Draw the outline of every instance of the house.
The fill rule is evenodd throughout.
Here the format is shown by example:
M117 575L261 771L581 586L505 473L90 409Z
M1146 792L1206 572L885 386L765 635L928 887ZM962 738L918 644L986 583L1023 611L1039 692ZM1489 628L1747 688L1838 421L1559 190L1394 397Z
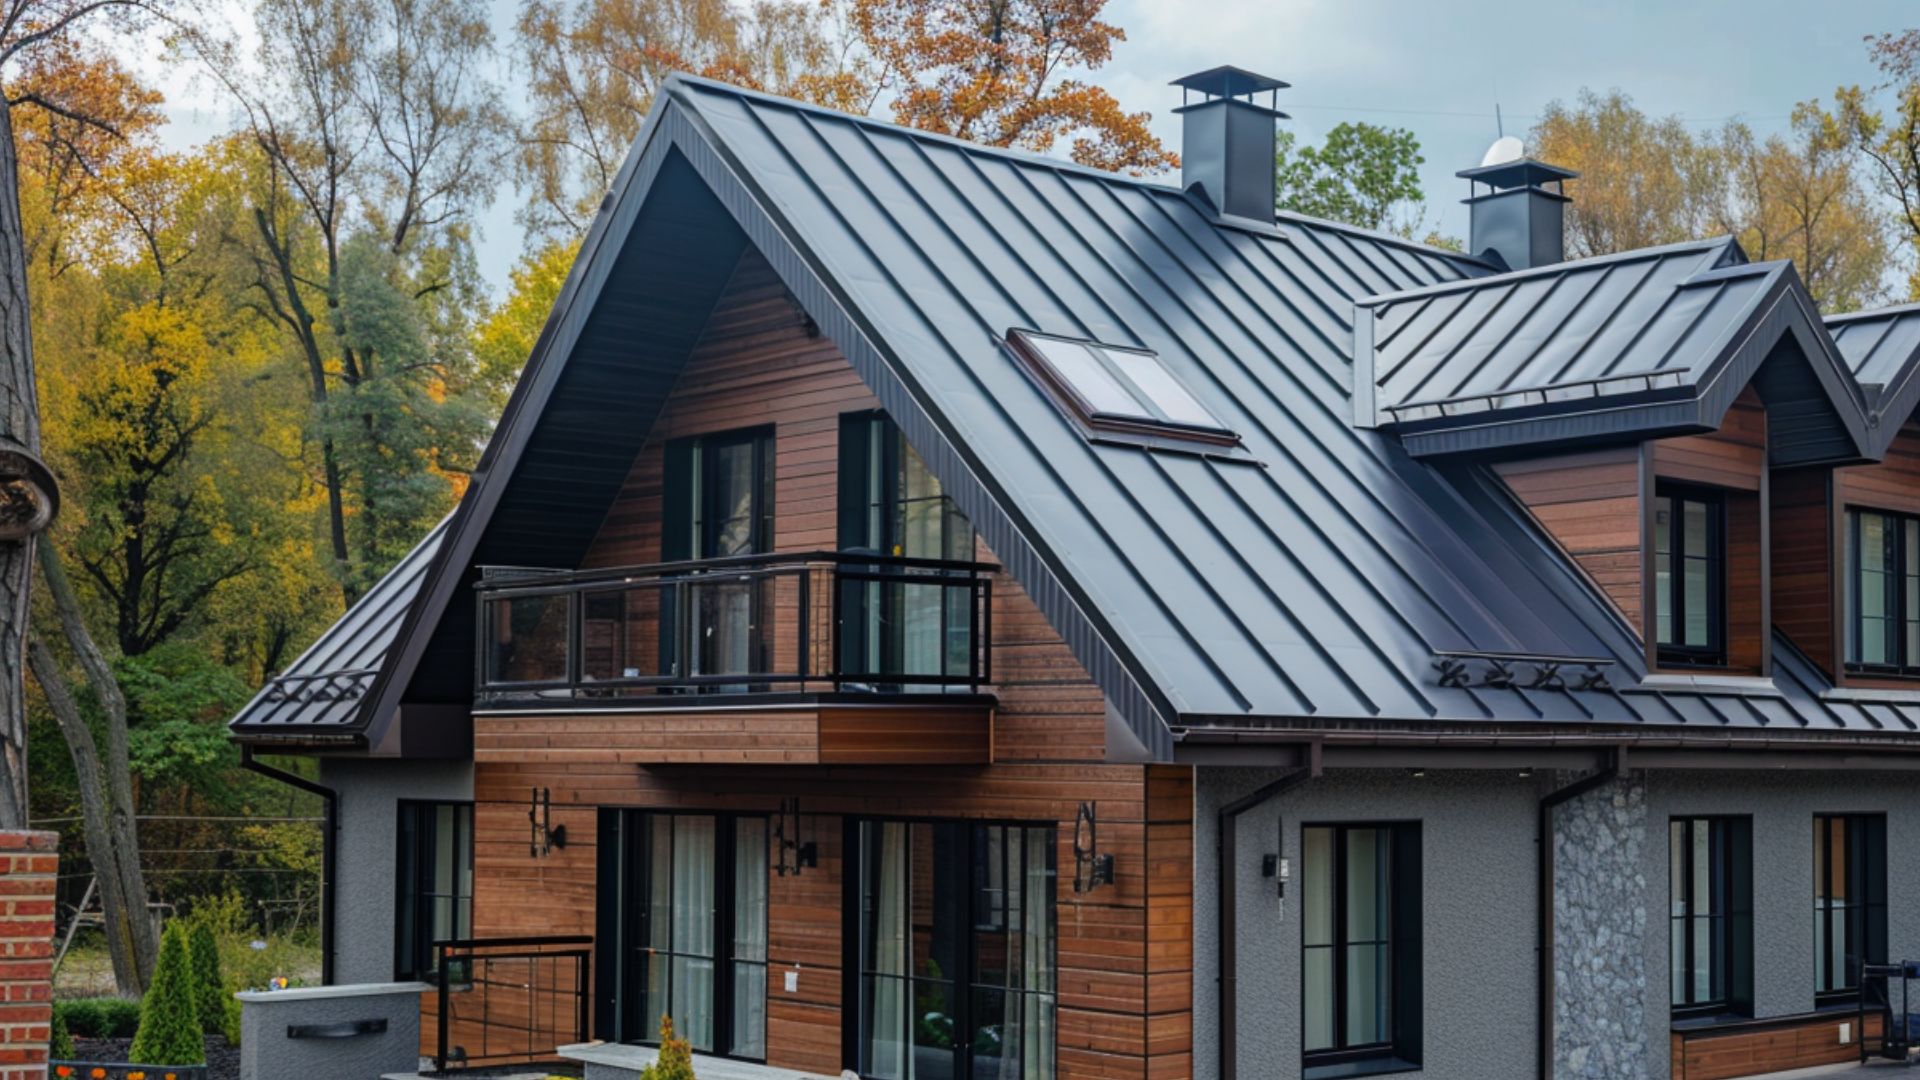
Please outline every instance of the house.
M231 724L248 757L312 754L330 807L327 978L347 984L446 974L426 1003L428 1051L454 1065L566 1054L636 1069L660 1017L743 1076L992 1077L1726 1077L1852 1057L1881 1039L1861 961L1920 955L1920 382L1920 309L1823 320L1788 263L1753 263L1728 239L1566 262L1559 235L1571 173L1525 159L1470 168L1471 255L1272 211L1276 81L1226 67L1187 78L1181 184L1118 177L688 78L670 80L609 195L459 509Z

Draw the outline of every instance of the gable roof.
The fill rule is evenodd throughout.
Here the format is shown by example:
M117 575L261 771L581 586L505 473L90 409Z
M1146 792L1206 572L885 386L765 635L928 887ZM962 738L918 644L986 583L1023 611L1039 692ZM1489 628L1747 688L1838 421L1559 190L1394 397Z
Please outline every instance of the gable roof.
M1785 465L1857 459L1866 449L1864 405L1826 336L1789 262L1750 264L1736 242L1724 238L1641 250L1361 299L1356 331L1358 422L1392 427L1416 456L1611 437L1635 439L1716 428L1735 397L1753 380L1770 404L1794 403L1804 411L1770 440L1772 460ZM1791 339L1800 364L1780 354L1783 339Z
M1920 304L1910 304L1828 317L1825 321L1835 344L1864 393L1872 416L1871 447L1874 457L1883 454L1920 405Z
M801 308L841 350L1013 576L1042 610L1148 752L1169 758L1177 735L1271 724L1548 723L1875 732L1920 729L1920 713L1882 716L1827 700L1813 678L1797 694L1639 689L1644 663L1632 633L1476 467L1422 463L1394 436L1352 424L1356 300L1453 287L1488 273L1484 264L1404 241L1288 214L1273 229L1221 218L1179 188L945 138L684 76L669 80L591 231L496 432L359 713L367 744L386 745L400 702L451 671L471 702L472 604L460 595L479 562L563 562L582 513L602 510L595 472L631 458L705 318L704 281L750 243L765 256ZM1000 336L1018 327L1150 350L1241 437L1250 462L1090 441L1005 352ZM1465 651L1601 658L1627 692L1453 683L1435 676L1436 654ZM1792 278L1765 267L1754 275L1776 283Z

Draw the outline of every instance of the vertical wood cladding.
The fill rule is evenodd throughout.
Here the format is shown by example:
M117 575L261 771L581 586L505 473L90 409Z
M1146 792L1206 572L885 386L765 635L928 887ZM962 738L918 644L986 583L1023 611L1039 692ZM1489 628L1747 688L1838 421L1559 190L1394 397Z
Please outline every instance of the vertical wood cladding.
M1640 462L1638 447L1628 446L1509 462L1495 466L1498 475L1544 529L1613 602L1631 626L1639 627L1642 607L1642 580Z
M769 1064L837 1076L842 1068L842 918L845 878L842 826L846 815L984 819L1052 824L1057 830L1057 1047L1061 1077L1182 1077L1190 1075L1192 1015L1192 771L1186 766L1015 764L970 769L762 768L637 768L612 764L483 763L475 766L475 936L595 933L597 807L616 806L771 813L783 796L800 798L803 836L819 846L819 866L769 880ZM1073 893L1073 820L1082 800L1097 805L1100 850L1116 855L1116 882L1083 895ZM553 823L567 827L568 845L537 859L528 850L527 793L535 787L551 789ZM785 973L796 972L796 991L784 992Z
M1833 506L1829 498L1834 473L1822 468L1777 471L1770 479L1772 600L1775 626L1831 678L1840 675L1836 547Z
M764 259L751 249L742 259L586 557L586 568L660 562L664 444L675 438L764 426L775 428L774 548L792 553L836 548L839 419L843 413L877 409L879 404L829 338L810 336L802 316ZM999 572L992 581L992 662L998 705L994 720L994 760L1084 761L1105 757L1104 697L1061 638L1011 577ZM982 542L978 558L998 561Z

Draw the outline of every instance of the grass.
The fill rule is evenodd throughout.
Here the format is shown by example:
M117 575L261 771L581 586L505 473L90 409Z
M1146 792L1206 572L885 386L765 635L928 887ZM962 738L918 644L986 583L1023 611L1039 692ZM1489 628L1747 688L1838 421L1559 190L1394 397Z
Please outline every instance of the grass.
M241 931L216 932L223 974L231 985L241 988L261 988L272 978L284 976L294 985L317 985L321 977L320 948L311 935L273 935L261 938ZM116 992L111 962L102 937L96 929L83 929L55 973L53 990L56 1000L112 996Z

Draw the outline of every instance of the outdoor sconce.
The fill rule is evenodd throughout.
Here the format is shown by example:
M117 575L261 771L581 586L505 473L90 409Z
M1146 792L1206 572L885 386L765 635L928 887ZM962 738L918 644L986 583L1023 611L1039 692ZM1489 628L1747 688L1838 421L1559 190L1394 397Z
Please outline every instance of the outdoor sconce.
M554 848L564 849L567 842L566 825L552 826L551 821L550 788L532 788L530 795L530 808L528 814L531 832L530 857L537 858L549 855Z
M17 541L26 539L45 529L58 512L59 495L56 481L47 466L36 456L18 444L0 439L0 541Z
M1078 807L1073 837L1073 851L1075 866L1073 889L1075 893L1085 893L1102 885L1111 885L1114 880L1114 856L1110 853L1100 853L1097 849L1097 830L1096 803L1082 802Z
M1276 881L1276 896L1284 902L1286 886L1290 878L1290 860L1284 856L1284 820L1276 819L1276 851L1262 856L1262 876Z
M818 864L817 845L813 840L800 840L800 813L798 797L782 799L775 816L774 827L775 873L780 876L798 875L803 868L816 868Z

